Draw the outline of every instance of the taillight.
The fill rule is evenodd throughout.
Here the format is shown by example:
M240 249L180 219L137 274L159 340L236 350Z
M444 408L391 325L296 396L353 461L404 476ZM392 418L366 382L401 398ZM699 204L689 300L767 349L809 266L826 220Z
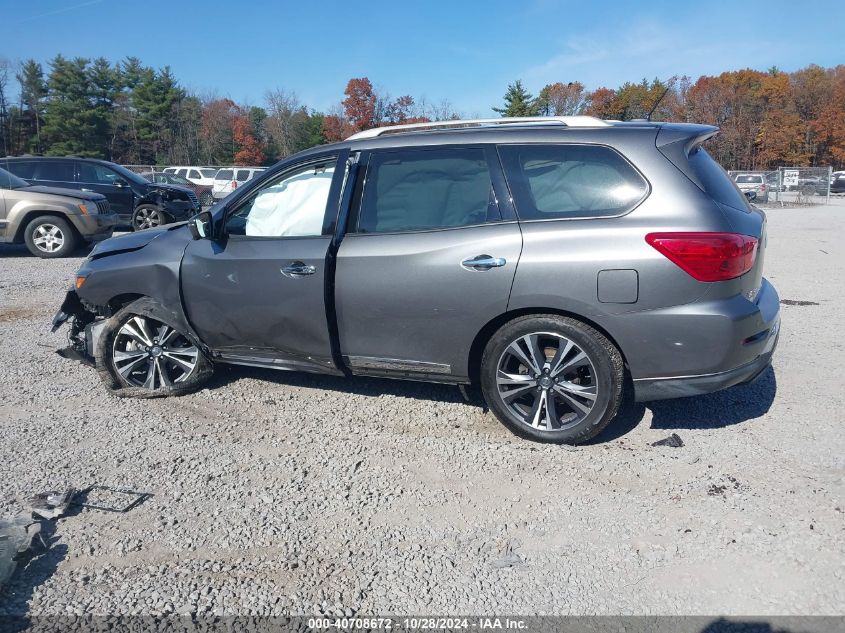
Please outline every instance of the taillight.
M766 184L762 184L760 187L760 191L765 193L767 186Z
M649 233L645 241L698 281L710 282L730 280L746 273L753 267L757 251L758 239L742 234L714 232L680 232L676 233Z
M233 180L232 183L232 188L233 190L237 188L238 184L236 180Z

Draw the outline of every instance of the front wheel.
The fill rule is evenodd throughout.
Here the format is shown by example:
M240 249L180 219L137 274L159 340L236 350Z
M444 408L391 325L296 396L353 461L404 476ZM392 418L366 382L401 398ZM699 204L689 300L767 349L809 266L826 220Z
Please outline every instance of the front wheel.
M77 235L66 220L52 216L41 216L33 220L26 226L24 235L25 243L30 253L42 258L57 258L69 256L75 249L77 245Z
M158 207L150 205L142 205L135 210L132 217L132 228L136 231L150 228L154 228L168 223L168 219L165 213L161 211Z
M497 418L518 435L540 442L577 444L591 439L606 427L618 410L622 398L623 380L623 361L620 353L608 339L595 329L577 320L556 315L538 315L518 318L506 324L496 332L486 346L481 365L481 387L486 402Z
M207 381L212 372L212 365L191 338L172 325L148 315L146 310L134 310L131 303L117 313L106 325L101 345L95 352L98 369L107 387L127 395L149 396L166 395L179 395L195 390Z

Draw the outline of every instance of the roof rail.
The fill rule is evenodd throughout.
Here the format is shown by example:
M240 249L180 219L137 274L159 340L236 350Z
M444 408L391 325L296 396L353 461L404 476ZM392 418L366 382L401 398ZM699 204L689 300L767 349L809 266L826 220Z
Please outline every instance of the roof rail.
M579 115L576 116L522 117L506 117L482 119L454 120L405 124L368 129L351 135L347 140L355 140L373 138L386 134L399 133L418 130L422 131L429 130L490 126L506 124L520 125L529 124L553 124L571 127L606 127L612 124L595 117Z

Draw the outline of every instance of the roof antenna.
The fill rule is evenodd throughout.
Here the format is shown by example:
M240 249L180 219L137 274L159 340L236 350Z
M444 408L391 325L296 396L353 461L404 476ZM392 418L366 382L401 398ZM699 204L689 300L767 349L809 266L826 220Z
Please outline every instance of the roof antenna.
M646 121L651 121L651 117L670 89L672 85L671 83L673 78L667 82L667 86L646 117Z

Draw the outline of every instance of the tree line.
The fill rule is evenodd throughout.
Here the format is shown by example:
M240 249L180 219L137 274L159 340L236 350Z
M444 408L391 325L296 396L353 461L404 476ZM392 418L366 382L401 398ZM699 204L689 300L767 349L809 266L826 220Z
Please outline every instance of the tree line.
M376 126L463 118L447 99L434 103L407 94L394 98L365 77L349 79L340 102L326 113L309 108L289 89L268 90L261 105L239 104L227 98L193 93L181 85L169 67L153 69L132 56L114 64L105 59L66 58L58 54L45 68L32 59L16 64L0 59L0 155L41 154L98 157L125 164L229 164L266 165L308 147L343 139L356 132ZM811 65L795 72L742 70L697 78L676 77L587 90L580 81L549 83L534 97L518 80L508 86L502 103L492 108L503 116L571 115L582 114L620 120L688 121L718 125L722 132L708 144L711 152L727 169L764 169L782 165L841 165L845 164L845 65L827 68ZM16 83L16 99L10 96Z

